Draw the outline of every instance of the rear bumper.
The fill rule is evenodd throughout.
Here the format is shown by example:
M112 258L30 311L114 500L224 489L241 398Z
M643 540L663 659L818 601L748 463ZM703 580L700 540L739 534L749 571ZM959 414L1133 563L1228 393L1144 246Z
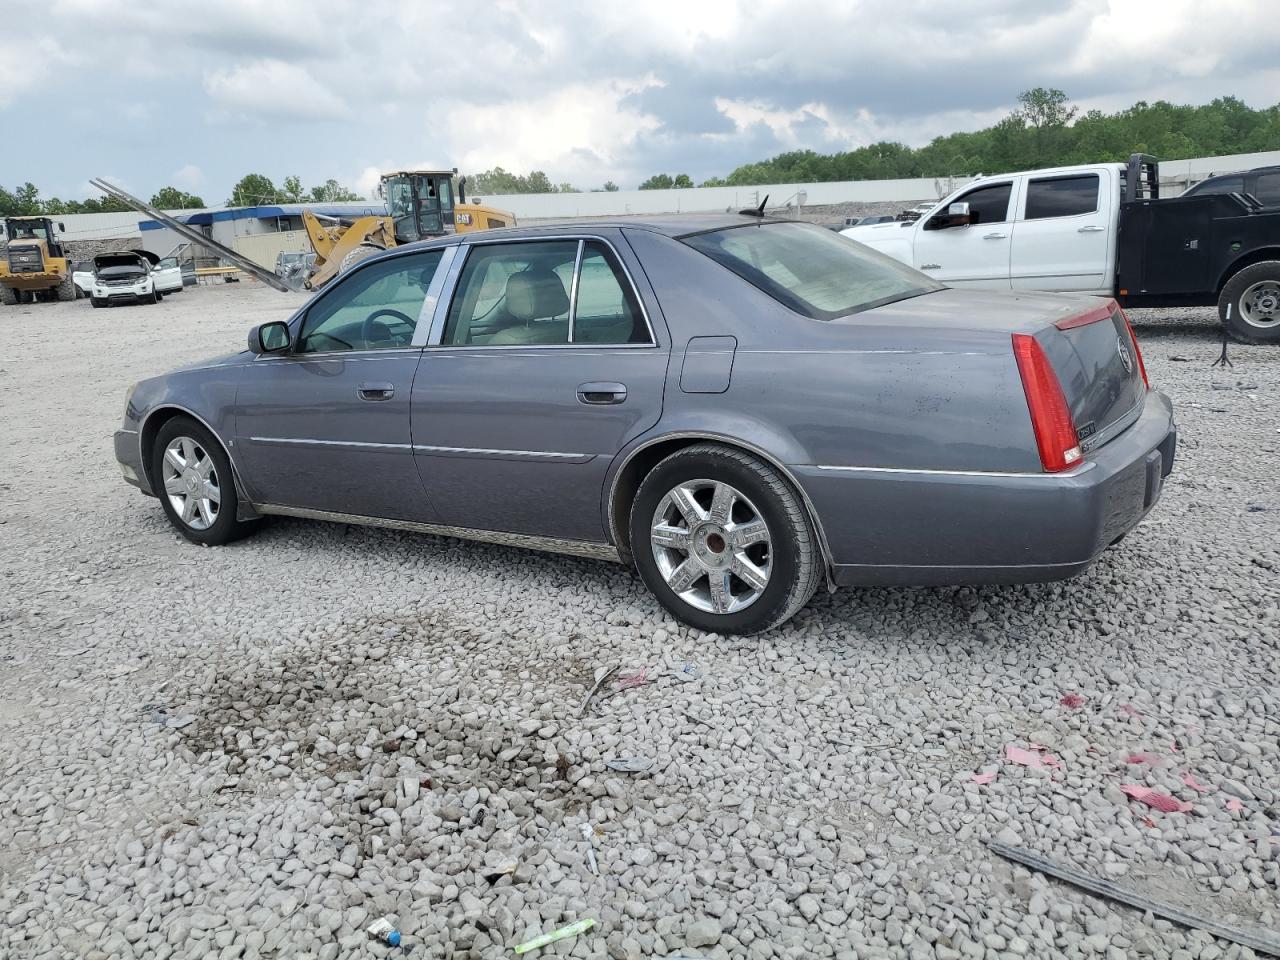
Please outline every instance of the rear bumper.
M840 585L921 585L1034 582L1069 578L1088 568L1104 550L1136 526L1157 501L1174 461L1176 430L1170 400L1154 389L1147 396L1142 414L1132 426L1074 470L1061 474L993 474L796 466L792 468L817 512L834 561L833 578Z

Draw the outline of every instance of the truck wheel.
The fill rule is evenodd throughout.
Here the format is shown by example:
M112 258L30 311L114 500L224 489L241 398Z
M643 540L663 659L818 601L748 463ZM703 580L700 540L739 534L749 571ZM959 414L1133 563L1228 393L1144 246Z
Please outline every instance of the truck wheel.
M1223 287L1219 300L1220 319L1229 335L1240 342L1262 344L1280 344L1280 261L1265 261L1247 266L1232 276Z
M10 306L16 306L19 302L17 290L6 286L0 285L0 303Z

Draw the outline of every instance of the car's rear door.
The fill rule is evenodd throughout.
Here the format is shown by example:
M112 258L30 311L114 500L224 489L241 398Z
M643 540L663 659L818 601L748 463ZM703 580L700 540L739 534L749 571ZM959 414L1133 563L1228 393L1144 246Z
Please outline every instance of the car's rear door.
M612 460L627 442L652 426L659 419L670 344L658 325L651 292L633 282L642 272L618 230L606 230L597 235L548 237L535 240L471 241L465 261L454 266L458 276L450 305L442 305L413 387L412 424L414 450L423 483L445 525L593 542L606 539L602 511L603 480Z
M1018 202L1018 215L1014 224L1010 266L1012 288L1025 290L1106 292L1110 287L1107 267L1115 239L1115 231L1110 227L1112 210L1110 183L1103 183L1101 170L1068 174L1026 177Z
M289 353L260 356L247 366L237 396L236 437L242 468L255 501L298 510L428 522L435 518L413 462L409 416L411 389L445 271L440 266L455 250L449 247L366 262L339 277L313 301L293 325L293 346Z

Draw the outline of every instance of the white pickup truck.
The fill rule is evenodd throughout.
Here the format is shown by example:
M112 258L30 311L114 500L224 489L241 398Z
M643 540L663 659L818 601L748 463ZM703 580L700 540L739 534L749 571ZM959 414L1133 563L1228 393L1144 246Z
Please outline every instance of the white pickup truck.
M840 232L951 285L1020 290L1071 291L1116 297L1124 306L1217 305L1228 332L1247 342L1280 342L1280 208L1264 206L1248 194L1209 195L1159 199L1158 166L1153 158L1135 154L1127 164L1093 164L983 177L956 190L916 221L856 226Z

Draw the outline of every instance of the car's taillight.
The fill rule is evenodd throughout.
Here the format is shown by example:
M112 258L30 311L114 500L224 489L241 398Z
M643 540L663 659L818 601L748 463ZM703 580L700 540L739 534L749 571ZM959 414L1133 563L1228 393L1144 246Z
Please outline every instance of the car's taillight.
M1123 310L1117 307L1124 322L1130 338L1134 351L1137 364L1146 388L1150 389L1149 381L1141 351L1133 329L1126 315Z
M1012 334L1013 348L1027 401L1043 469L1048 472L1058 472L1069 468L1081 459L1082 452L1078 435L1061 385L1041 346L1034 336L1023 334Z

